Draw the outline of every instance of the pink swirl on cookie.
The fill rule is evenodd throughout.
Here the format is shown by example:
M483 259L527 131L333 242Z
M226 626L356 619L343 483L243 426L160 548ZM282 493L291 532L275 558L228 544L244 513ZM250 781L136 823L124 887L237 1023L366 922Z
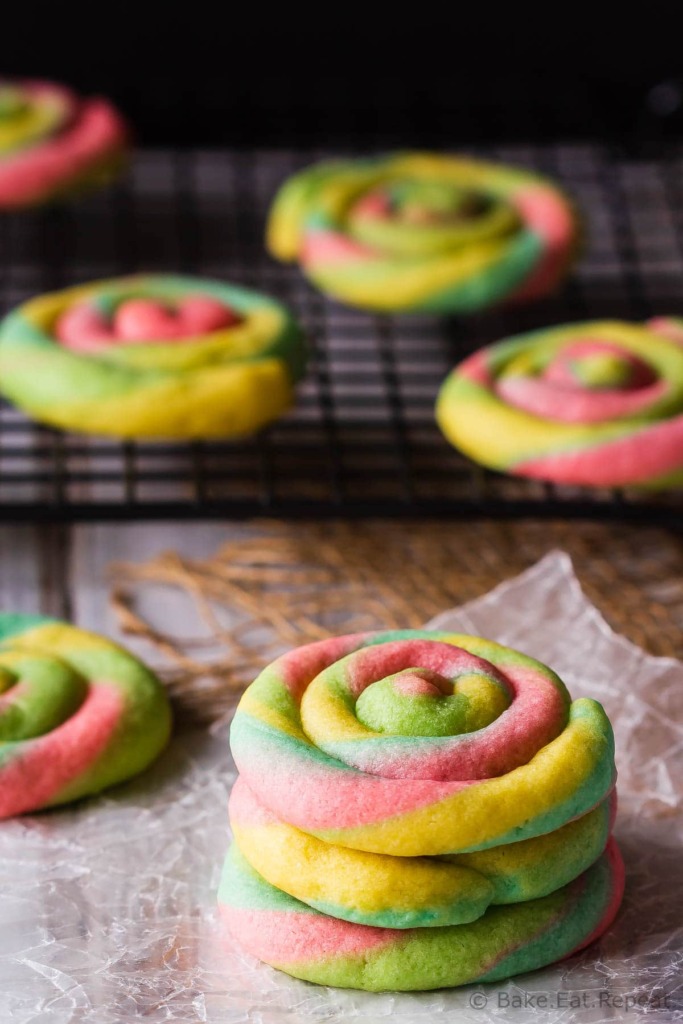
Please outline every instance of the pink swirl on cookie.
M64 86L44 81L20 80L0 84L0 208L20 208L38 204L54 197L110 178L122 162L129 143L128 128L120 115L108 101L100 98L83 99ZM3 94L10 99L2 103Z
M174 306L153 299L131 298L121 303L110 317L94 303L85 302L77 303L62 314L55 325L55 336L65 346L79 352L95 352L115 344L165 343L203 337L208 334L235 326L242 321L235 311L209 296L197 295L180 299Z
M75 776L86 773L105 753L124 713L123 699L117 689L102 681L93 681L93 688L75 714L60 726L47 734L23 743L18 751L17 756L0 769L0 820L50 805L73 781ZM11 705L5 700L3 712ZM11 693L3 697L16 697Z
M651 480L657 485L677 485L683 482L683 415L669 424L661 424L651 427L629 437L609 442L596 449L585 452L564 453L525 460L518 465L517 472L527 477L571 484L593 484L607 486L624 486L634 483L647 483Z
M564 199L554 190L538 186L521 190L514 195L514 203L527 227L543 241L543 249L539 263L528 280L513 295L511 301L518 304L541 298L553 290L566 274L568 263L577 246L576 240L577 230L576 217Z

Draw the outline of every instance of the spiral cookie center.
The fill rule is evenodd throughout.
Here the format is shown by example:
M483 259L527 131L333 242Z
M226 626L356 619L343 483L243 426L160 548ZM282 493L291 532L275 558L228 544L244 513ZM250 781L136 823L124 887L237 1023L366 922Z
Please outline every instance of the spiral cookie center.
M663 395L666 385L646 360L617 343L597 339L581 338L564 346L549 359L526 352L512 359L495 385L497 393L509 404L533 415L558 422L579 423L594 423L637 414Z
M2 652L0 656L0 744L5 741L15 742L40 736L56 728L68 719L82 703L87 693L88 683L69 665L56 657L17 650Z
M422 225L453 223L473 220L489 211L492 205L492 199L483 193L438 182L407 181L395 183L386 188L369 193L359 206L368 215L391 217L407 224Z
M586 339L567 346L548 364L543 375L545 380L562 385L601 390L632 390L650 385L655 381L656 376L651 367L642 359L619 346L601 341Z
M193 338L202 338L208 334L237 326L243 321L235 310L210 297L201 295L184 298L175 305L150 298L131 298L115 304L106 301L78 303L62 314L55 324L55 335L62 344L77 351L93 352L118 343L126 345L183 341Z
M464 734L484 728L496 719L509 705L509 698L498 682L479 673L466 672L453 682L428 669L409 668L370 685L360 695L356 704L356 718L374 732L404 736L444 737Z
M534 696L535 684L525 679L523 696L514 672L504 674L488 661L452 644L421 640L399 640L365 646L335 662L315 676L302 696L300 711L302 728L309 741L335 759L370 773L387 777L469 779L473 770L495 775L502 758L509 764L515 742L510 743L510 730L515 734L517 717L526 717L526 704L543 699ZM544 736L556 728L563 712L554 706L542 724Z
M519 226L518 215L512 207L494 195L448 182L415 179L393 181L370 190L352 203L348 216L349 234L359 241L398 256L425 256L449 251L474 242L505 235Z

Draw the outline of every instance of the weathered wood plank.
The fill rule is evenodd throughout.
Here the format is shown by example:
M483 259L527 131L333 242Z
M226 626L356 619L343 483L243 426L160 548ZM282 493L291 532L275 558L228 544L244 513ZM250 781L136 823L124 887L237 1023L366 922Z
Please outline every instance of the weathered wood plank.
M149 655L149 649L125 636L118 630L109 606L110 581L107 570L112 562L143 562L164 551L174 550L187 557L208 557L233 531L240 530L239 525L169 522L170 523L82 524L73 528L71 559L71 596L74 621L80 626L110 635L143 656ZM206 630L185 597L166 588L146 588L140 604L141 611L167 632L183 636L205 635Z
M0 530L0 610L7 611L64 615L68 610L68 589L66 585L65 559L68 552L68 531L62 531L59 539L53 527L3 525Z

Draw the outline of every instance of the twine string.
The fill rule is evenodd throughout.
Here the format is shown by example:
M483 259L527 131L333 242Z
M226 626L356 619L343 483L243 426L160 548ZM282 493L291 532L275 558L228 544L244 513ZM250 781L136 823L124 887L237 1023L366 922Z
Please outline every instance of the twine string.
M118 563L111 566L111 603L121 631L151 646L152 660L184 715L193 720L214 721L233 709L236 696L270 660L286 649L334 634L377 629L418 628L435 614L486 592L505 578L517 574L555 547L568 551L589 597L597 604L614 627L653 654L683 655L683 540L664 530L590 523L480 522L448 523L386 522L294 524L265 521L251 524L207 558L190 558L171 550L141 564ZM189 601L203 627L201 636L179 636L166 631L140 608L143 593L158 587L176 590Z

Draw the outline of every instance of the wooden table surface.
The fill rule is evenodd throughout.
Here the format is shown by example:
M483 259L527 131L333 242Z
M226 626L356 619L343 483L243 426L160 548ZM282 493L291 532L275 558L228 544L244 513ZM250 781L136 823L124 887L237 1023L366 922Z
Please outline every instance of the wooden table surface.
M407 542L422 536L419 523L352 525L350 534L325 523L307 531L305 522L290 526L296 537L310 537L318 530L338 552L364 559L368 543L376 554L374 567L389 590L404 593L408 582L404 573L416 557L438 588L438 606L425 608L424 618L483 594L504 579L515 575L555 548L567 551L590 598L598 605L613 627L655 654L683 657L683 535L659 529L623 525L522 521L505 523L480 521L439 524L435 534L427 524L421 525L435 543L430 560L420 546L410 554ZM160 521L143 523L56 525L0 525L0 610L44 614L72 620L76 624L114 637L149 659L150 645L121 634L109 603L109 564L117 562L142 563L167 550L192 559L208 558L228 540L244 534L246 527L236 522ZM188 621L189 603L151 586L141 599L141 609L167 634L183 637L204 633L200 620ZM421 587L419 577L411 585Z

